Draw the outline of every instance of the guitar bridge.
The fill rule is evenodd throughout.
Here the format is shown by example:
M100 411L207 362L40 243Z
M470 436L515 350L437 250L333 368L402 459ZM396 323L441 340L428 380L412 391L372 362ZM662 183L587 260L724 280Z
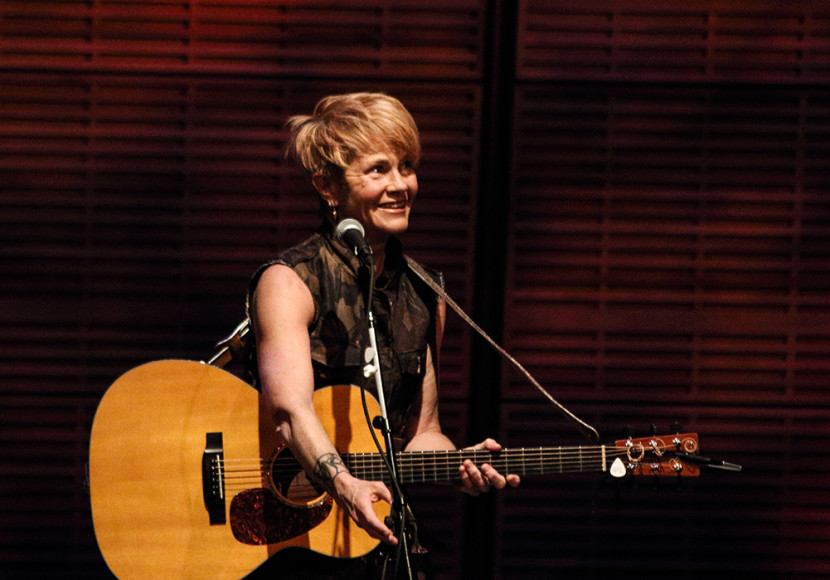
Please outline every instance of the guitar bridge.
M209 515L209 521L211 525L226 524L224 465L223 434L219 432L208 432L206 436L206 445L202 459L202 476L204 503Z

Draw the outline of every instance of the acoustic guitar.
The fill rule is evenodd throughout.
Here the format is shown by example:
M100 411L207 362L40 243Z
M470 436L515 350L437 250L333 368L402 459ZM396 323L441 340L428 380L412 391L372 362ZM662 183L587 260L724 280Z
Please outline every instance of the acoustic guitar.
M354 558L370 551L379 543L361 530L337 504L308 478L281 439L258 391L219 367L193 361L167 360L148 363L123 374L107 391L99 404L92 427L89 463L89 482L93 522L99 547L111 571L122 580L158 578L242 579L275 553L289 546L301 546L333 557ZM612 446L549 447L505 449L497 453L481 450L398 452L399 476L404 484L454 482L458 477L458 466L467 457L477 463L488 462L502 472L524 475L604 471L616 476L643 474L697 476L700 468L691 458L698 450L697 434L619 440ZM350 470L359 478L388 481L385 465L370 434L358 387L336 386L315 391L314 404L327 432ZM381 520L389 513L389 505L379 501L374 507ZM370 417L380 414L376 401L367 394Z

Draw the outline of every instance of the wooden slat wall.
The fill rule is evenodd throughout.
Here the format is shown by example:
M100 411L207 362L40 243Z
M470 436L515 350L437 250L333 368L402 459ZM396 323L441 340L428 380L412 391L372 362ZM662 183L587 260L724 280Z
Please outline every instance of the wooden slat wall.
M498 573L501 577L634 578L669 572L672 577L825 578L830 564L825 548L830 537L830 506L826 499L830 361L830 240L828 82L830 14L822 3L724 2L525 2L520 4L515 101L514 161L505 316L505 342L561 400L598 427L609 442L628 424L647 436L650 423L664 430L675 420L700 433L703 454L744 464L742 474L708 472L681 488L623 487L591 477L573 477L554 482L529 482L521 492L501 497ZM512 444L581 440L555 411L540 412L538 395L514 374L506 373L502 388L503 437Z
M819 0L799 0L785 4L772 0L760 0L756 2L703 0L656 5L645 0L592 0L588 2L565 0L554 3L543 0L522 0L519 4L519 40L517 44L517 75L524 81L575 80L673 82L778 82L793 83L826 81L830 75L828 32L830 17L826 5Z
M205 359L243 317L244 293L253 269L282 249L305 238L318 223L316 195L305 177L283 159L286 116L306 112L324 94L353 90L384 90L403 99L420 124L425 151L419 201L407 241L411 254L446 271L450 290L464 304L472 294L472 255L477 185L484 14L480 1L440 1L440 11L422 2L371 1L237 2L187 1L3 2L0 6L0 327L0 436L9 450L1 468L0 578L110 577L94 542L83 477L90 427L99 396L116 377L137 364L159 358ZM454 322L448 333L442 366L449 432L463 438L467 366L466 331ZM436 555L436 566L451 576L459 573L460 500L427 490L422 501L439 505L429 526L451 546Z
M475 533L496 536L494 578L622 578L658 573L681 577L823 578L829 568L830 510L826 497L827 380L830 375L830 204L825 193L830 183L830 11L821 2L588 0L573 1L379 0L77 2L5 0L0 9L0 435L8 449L0 486L0 578L109 577L94 541L83 477L90 425L99 396L118 375L140 362L165 357L202 358L242 318L242 297L252 268L301 237L316 223L316 199L302 176L282 159L283 121L332 91L384 89L407 102L422 127L425 150L418 207L406 242L414 255L447 272L449 290L468 310L477 291L474 248L481 135L501 124L485 115L485 94L512 94L515 114L511 143L509 204L493 211L509 212L503 342L554 394L613 440L625 424L641 431L679 421L700 434L704 454L744 464L740 475L711 473L678 489L620 486L581 475L533 482L499 496L496 526ZM510 370L491 399L501 416L501 440L510 445L580 443L574 431ZM442 364L443 424L457 441L465 442L468 396L481 400L495 384L468 391L470 334L452 314ZM428 488L413 502L445 545L434 552L440 578L464 578L459 499ZM514 81L494 92L484 56L495 46L516 56ZM486 15L517 10L516 47L498 44L514 35L486 24Z

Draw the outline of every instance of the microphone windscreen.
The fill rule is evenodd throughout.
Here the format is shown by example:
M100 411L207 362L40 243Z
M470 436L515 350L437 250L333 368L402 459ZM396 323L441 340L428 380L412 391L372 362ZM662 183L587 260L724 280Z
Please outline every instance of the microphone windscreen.
M352 218L346 218L337 224L334 234L336 239L340 241L344 241L344 235L351 230L356 230L363 237L365 233L365 230L360 222Z

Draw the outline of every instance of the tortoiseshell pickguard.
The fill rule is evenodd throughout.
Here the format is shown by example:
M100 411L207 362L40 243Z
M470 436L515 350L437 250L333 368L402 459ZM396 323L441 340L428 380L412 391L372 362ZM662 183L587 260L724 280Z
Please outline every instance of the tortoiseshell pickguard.
M333 499L327 496L320 505L310 506L291 506L280 500L271 490L262 488L243 491L233 498L230 508L230 523L233 535L240 542L251 545L262 545L282 542L304 534L321 523L328 517L333 505Z

